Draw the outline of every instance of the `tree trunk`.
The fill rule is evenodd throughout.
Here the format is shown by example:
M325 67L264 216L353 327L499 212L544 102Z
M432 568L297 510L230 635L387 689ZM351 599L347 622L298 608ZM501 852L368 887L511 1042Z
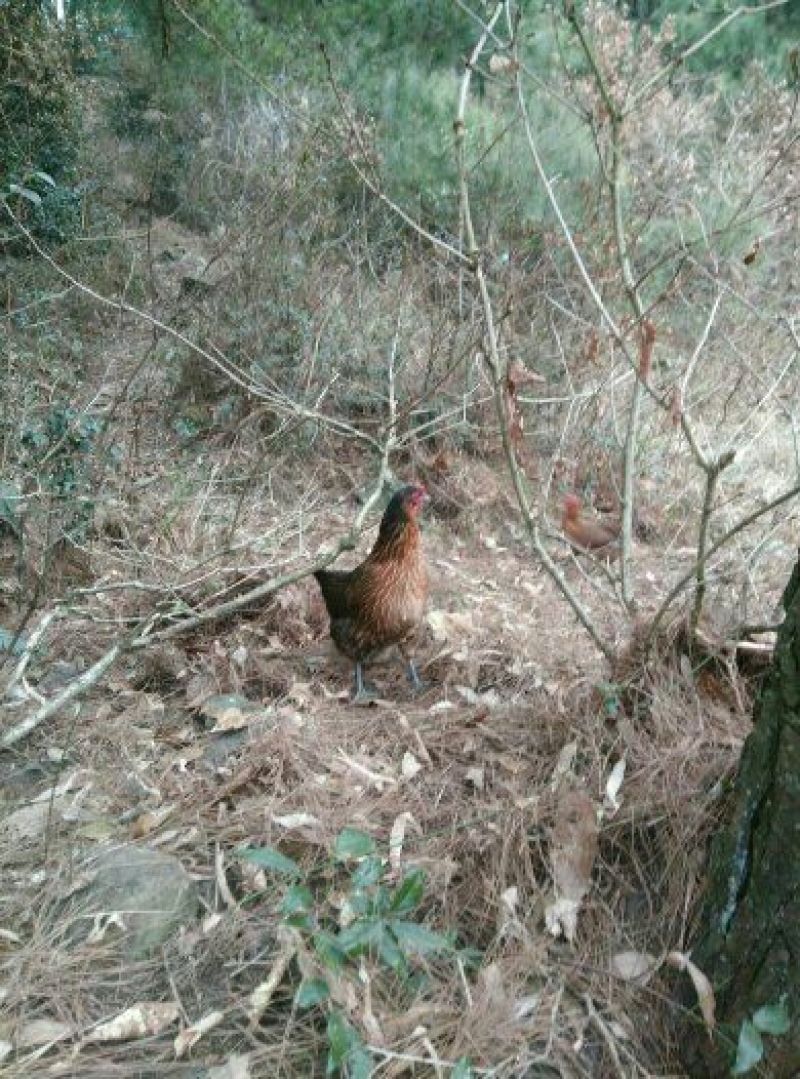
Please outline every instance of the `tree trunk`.
M711 980L716 994L718 1030L712 1041L696 1024L686 1042L686 1063L690 1076L729 1076L742 1024L761 1006L778 1004L784 997L791 1025L784 1035L763 1034L764 1057L750 1075L786 1079L800 1075L800 556L783 597L785 620L779 632L774 659L755 708L754 729L745 742L737 776L730 819L712 845L708 888L694 960Z

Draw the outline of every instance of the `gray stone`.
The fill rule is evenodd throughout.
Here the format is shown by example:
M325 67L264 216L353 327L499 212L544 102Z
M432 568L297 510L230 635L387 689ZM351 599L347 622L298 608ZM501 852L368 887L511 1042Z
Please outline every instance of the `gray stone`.
M165 853L131 845L124 845L101 851L91 856L79 870L79 874L91 878L86 886L67 900L74 939L84 940L91 934L97 934L103 923L117 915L123 924L122 941L124 950L130 958L143 958L154 951L180 928L193 922L199 913L199 888L176 858ZM108 941L121 931L116 925L111 925L102 940Z

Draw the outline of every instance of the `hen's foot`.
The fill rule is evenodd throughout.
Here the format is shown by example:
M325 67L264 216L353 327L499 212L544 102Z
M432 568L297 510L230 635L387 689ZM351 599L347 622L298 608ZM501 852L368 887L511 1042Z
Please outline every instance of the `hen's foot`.
M420 695L431 687L431 683L420 678L420 677L413 660L408 660L408 672L414 696Z
M363 676L362 665L356 662L354 676L354 690L352 698L352 703L359 705L367 704L376 699L378 695L374 688L365 683Z

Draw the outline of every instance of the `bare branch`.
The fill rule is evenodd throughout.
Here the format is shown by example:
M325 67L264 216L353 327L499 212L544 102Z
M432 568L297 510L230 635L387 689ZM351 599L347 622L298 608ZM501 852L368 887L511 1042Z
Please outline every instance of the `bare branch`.
M757 15L786 5L790 0L772 0L761 5L741 5L723 18L704 35L670 60L663 68L646 81L632 97L624 113L629 114L635 110L651 91L665 81L694 54L702 49L734 21L744 16Z
M800 494L800 484L796 484L781 495L772 500L764 506L745 517L726 532L705 552L705 563L720 550L736 535L760 518ZM689 571L680 578L662 603L652 621L645 642L645 652L649 649L668 610L689 584L697 575L697 561Z
M486 331L486 359L492 378L497 412L504 452L514 487L515 493L531 546L547 572L567 601L596 646L609 661L613 658L613 650L602 638L587 612L544 546L531 510L526 485L510 435L507 411L504 398L505 388L505 364L499 350L493 309L486 279L479 255L471 213L467 172L464 156L465 116L472 70L485 44L489 32L502 12L503 4L498 2L488 23L466 63L458 100L458 109L454 126L461 213L466 235L468 253L472 258L472 266L483 309Z
M102 305L131 315L146 322L166 335L178 341L204 360L247 393L264 400L276 411L295 416L322 424L341 434L345 434L369 445L380 453L381 443L367 433L338 418L326 416L317 410L309 408L290 398L277 388L271 390L254 382L230 360L221 354L217 355L200 346L175 328L146 312L122 300L116 300L104 295L77 279L59 264L37 241L4 200L0 200L16 226L36 253L58 274L80 291ZM319 397L320 402L326 391L325 391Z

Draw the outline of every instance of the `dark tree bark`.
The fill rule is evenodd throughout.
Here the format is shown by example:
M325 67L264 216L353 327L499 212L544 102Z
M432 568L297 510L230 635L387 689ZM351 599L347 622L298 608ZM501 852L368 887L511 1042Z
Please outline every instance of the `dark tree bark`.
M800 556L784 594L785 619L779 632L774 659L755 708L754 729L745 742L735 786L731 817L712 845L709 872L709 885L693 959L711 980L715 990L719 1030L712 1042L697 1024L686 1043L686 1063L690 1076L729 1076L742 1021L763 1005L775 1005L785 996L791 1024L788 1033L778 1036L764 1035L765 1058L750 1075L786 1079L800 1075Z

